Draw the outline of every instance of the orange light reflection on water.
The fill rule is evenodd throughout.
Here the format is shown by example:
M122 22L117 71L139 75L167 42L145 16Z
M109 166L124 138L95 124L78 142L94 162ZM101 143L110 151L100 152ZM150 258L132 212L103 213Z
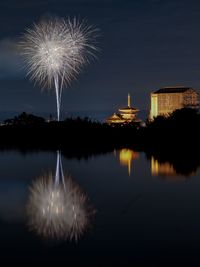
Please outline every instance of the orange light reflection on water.
M128 168L128 172L129 176L131 175L132 163L132 161L138 158L139 158L139 153L136 152L130 149L128 149L124 148L119 151L119 157L120 165L125 166L129 167Z

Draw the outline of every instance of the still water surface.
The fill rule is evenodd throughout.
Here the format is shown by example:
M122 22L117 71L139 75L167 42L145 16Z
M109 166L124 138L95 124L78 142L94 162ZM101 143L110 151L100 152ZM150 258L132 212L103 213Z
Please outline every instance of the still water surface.
M80 266L167 266L200 265L200 169L186 177L177 174L169 163L160 163L153 158L147 160L145 154L123 149L112 153L96 156L86 159L68 159L62 155L62 162L64 171L72 176L73 182L83 192L92 211L88 224L78 236L77 240L59 236L56 240L48 237L48 228L46 236L41 233L37 232L37 227L30 227L30 207L29 203L34 181L44 173L55 172L56 164L56 153L50 152L29 153L23 154L16 151L0 152L0 250L1 260L9 264L33 265ZM37 211L31 216L38 216Z

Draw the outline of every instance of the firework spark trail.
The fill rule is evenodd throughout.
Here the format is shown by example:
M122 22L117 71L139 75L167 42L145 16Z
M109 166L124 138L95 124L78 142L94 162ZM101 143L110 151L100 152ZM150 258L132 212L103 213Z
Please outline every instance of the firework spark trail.
M72 79L76 78L83 66L88 63L90 58L95 58L95 53L97 49L95 45L95 40L97 36L97 29L87 25L84 21L80 21L75 18L71 20L69 19L66 20L58 18L49 20L45 20L33 25L33 29L28 29L24 35L23 39L20 44L22 49L22 55L24 56L29 76L34 80L44 87L50 88L54 85L56 93L57 115L58 122L60 119L60 110L63 86L69 85Z
M65 184L65 179L62 163L61 153L58 149L57 154L56 170L55 175L55 184L56 186L60 184L58 183L62 183L64 188L65 189L66 189Z

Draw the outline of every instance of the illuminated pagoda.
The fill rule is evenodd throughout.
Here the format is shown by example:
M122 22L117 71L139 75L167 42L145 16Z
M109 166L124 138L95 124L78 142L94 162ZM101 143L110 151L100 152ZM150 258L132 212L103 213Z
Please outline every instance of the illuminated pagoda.
M106 119L106 123L111 124L119 124L135 122L141 122L136 117L139 110L133 107L131 107L131 98L129 93L128 96L128 106L123 108L120 108L117 113L115 113L111 116Z
M172 87L165 87L158 90L152 93L151 94L151 102L150 119L153 120L153 118L162 115L166 116L178 109L180 109L186 107L197 109L199 108L199 96L198 92L194 89L190 87L178 86L174 86Z

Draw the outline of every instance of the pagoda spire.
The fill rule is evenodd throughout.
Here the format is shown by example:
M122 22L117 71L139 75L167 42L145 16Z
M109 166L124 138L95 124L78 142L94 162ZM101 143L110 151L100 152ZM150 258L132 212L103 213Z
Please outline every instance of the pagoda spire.
M128 94L128 106L130 109L131 105L131 97L129 93Z

